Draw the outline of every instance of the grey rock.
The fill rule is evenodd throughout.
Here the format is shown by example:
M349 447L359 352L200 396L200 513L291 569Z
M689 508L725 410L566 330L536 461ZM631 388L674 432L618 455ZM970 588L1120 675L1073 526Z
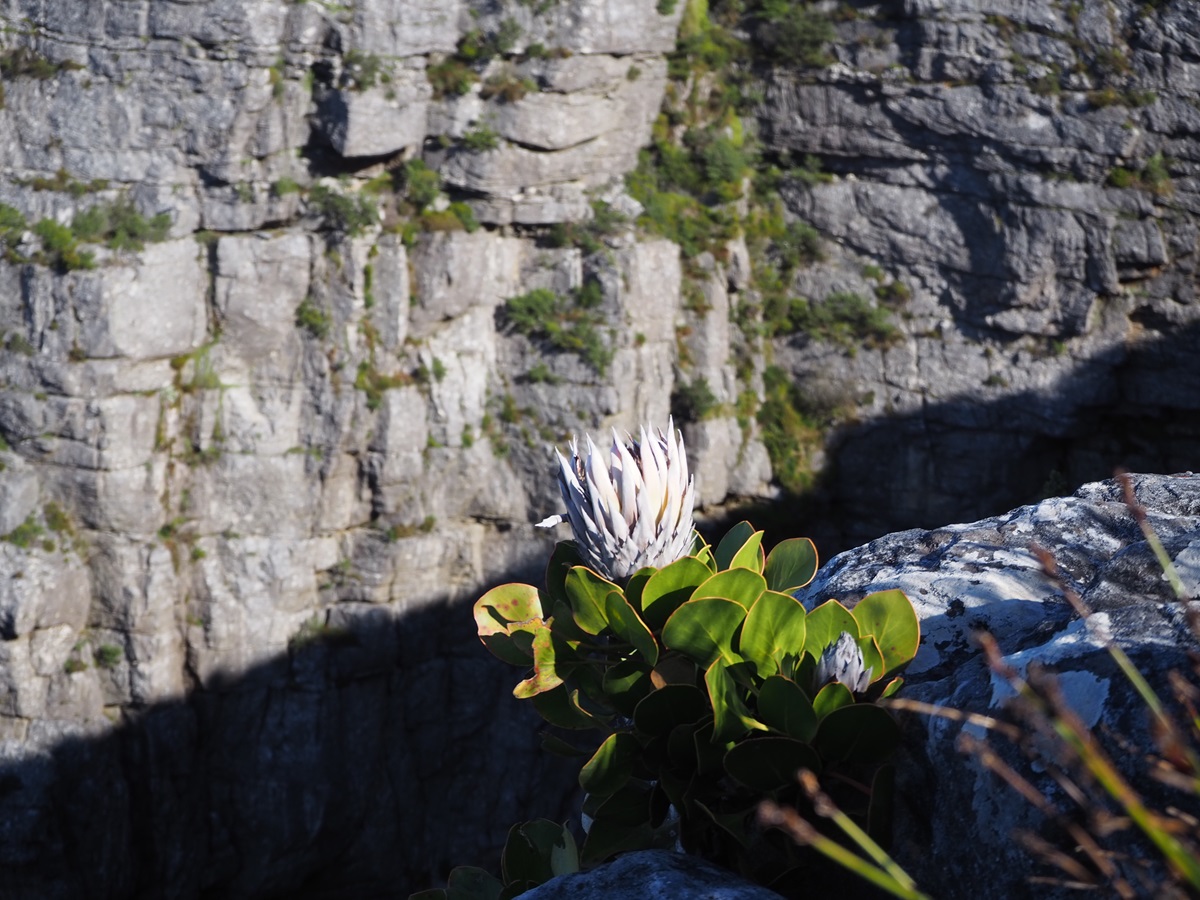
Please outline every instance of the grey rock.
M671 900L684 897L708 900L776 900L779 895L693 856L663 851L641 851L621 855L615 860L584 873L556 877L523 894L531 900L594 900L605 898L644 898L648 900Z
M405 70L391 75L387 86L377 86L362 90L341 90L333 92L321 106L320 124L323 134L342 157L365 157L391 154L406 148L419 147L426 136L427 102L431 91L422 71Z
M1165 690L1167 671L1187 666L1187 653L1198 645L1185 623L1186 604L1176 601L1142 534L1123 503L1119 486L1112 481L1085 485L1071 497L1051 499L979 522L892 534L831 559L797 596L809 607L833 597L851 606L869 592L902 588L916 607L922 630L921 647L905 675L904 697L965 711L999 716L1012 689L989 669L972 635L981 628L995 637L1007 664L1023 675L1034 662L1052 667L1068 703L1096 735L1112 729L1148 749L1153 746L1141 701L1103 649L1107 634L1131 657L1150 681ZM955 748L960 731L983 737L978 727L940 718L904 714L906 739L897 767L900 804L895 827L897 857L925 889L938 896L1008 897L1030 890L1025 880L1042 872L1010 839L1014 828L1038 829L1041 815L1002 782L987 778L979 761ZM1198 585L1194 561L1200 540L1200 481L1190 476L1134 476L1135 494L1180 570L1190 597ZM1082 621L1042 571L1032 547L1051 548L1060 569L1092 613ZM1137 756L1109 748L1127 775L1142 790L1149 789L1149 775L1138 771ZM1047 776L1020 763L1022 772L1056 803L1061 803ZM959 854L965 842L988 846L987 854Z
M0 457L5 467L0 472L0 535L7 535L21 524L35 511L40 495L37 469L14 454L8 453Z

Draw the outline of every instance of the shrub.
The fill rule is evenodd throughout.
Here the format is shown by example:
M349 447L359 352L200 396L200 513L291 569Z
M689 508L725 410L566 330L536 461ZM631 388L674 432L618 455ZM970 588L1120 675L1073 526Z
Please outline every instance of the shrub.
M887 312L873 305L859 294L848 292L835 292L817 304L802 297L792 300L788 310L787 323L791 332L801 332L815 339L840 345L852 351L859 345L875 348L890 346L900 339L900 332L889 322Z
M367 195L346 195L319 184L310 189L309 202L334 230L341 231L350 236L357 236L365 229L377 223L380 214L375 200Z
M461 96L468 93L478 77L472 69L459 60L451 57L426 68L426 76L432 88L434 99L441 99L447 96Z
M304 299L296 310L295 317L296 325L309 332L311 336L319 340L325 339L329 334L331 327L331 320L329 314L315 303L310 295Z
M43 536L45 532L42 526L31 515L8 534L3 537L4 540L22 549L28 549L35 541Z
M70 61L54 63L27 47L19 47L0 54L0 75L6 80L27 77L43 80L49 79L64 71L77 70L83 68L80 64Z
M707 379L702 377L688 383L679 385L672 393L670 407L675 420L679 423L698 422L714 416L720 411L720 405Z
M830 65L834 59L824 47L836 37L835 29L827 14L792 0L763 0L760 15L765 25L757 30L760 43L769 59L781 64L821 67Z
M480 226L472 208L468 203L457 201L450 204L448 211L458 220L462 228L471 233L477 231Z
M142 215L128 198L123 197L108 203L102 203L77 214L73 219L71 229L79 240L86 242L105 242L111 250L142 250L147 242L160 242L168 238L171 221L168 213L160 213L149 219Z
M483 152L496 149L499 145L499 137L497 133L487 126L482 124L463 135L462 142L465 147L473 152Z
M124 653L121 648L112 644L103 644L95 650L93 655L96 663L99 668L110 669L116 666L124 657Z
M549 289L534 289L528 293L508 299L505 308L505 316L514 330L532 339L545 341L554 349L575 353L603 376L612 358L613 352L599 332L605 318L596 311L592 293L583 288L571 298L563 298Z
M387 84L392 81L391 68L376 54L366 54L356 50L350 50L343 57L344 68L342 75L343 81L351 88L357 90L369 89L378 83Z
M437 171L432 169L422 160L418 158L414 158L405 163L404 172L405 196L418 212L435 201L441 190L441 183L440 176Z
M299 183L292 178L284 175L273 183L271 189L272 194L277 197L281 197L300 192L302 189Z
M766 796L793 808L805 808L795 777L796 769L819 771L825 788L855 802L853 827L859 834L890 800L887 778L875 776L900 741L899 727L877 701L898 689L902 680L893 676L914 658L920 639L920 624L907 596L896 590L869 594L850 612L833 600L808 613L790 594L811 579L817 568L816 550L807 538L784 541L765 554L761 532L742 521L713 548L698 540L690 554L660 567L639 569L622 586L605 579L581 559L575 542L559 542L547 568L545 589L517 583L493 588L473 606L480 641L497 657L532 674L514 688L514 697L530 701L552 727L550 745L587 758L578 779L587 796L583 810L593 821L580 850L564 827L543 820L513 827L502 867L508 886L475 869L481 896L511 896L530 885L626 851L675 845L766 884L786 872L802 885L816 855L763 834L753 816ZM577 748L574 732L598 728L604 739L597 750ZM898 881L910 882L881 850L870 855ZM887 873L875 868L876 882L889 885Z
M38 257L38 261L64 272L74 270L94 268L95 263L93 254L78 249L76 238L69 228L50 219L41 219L33 230L42 241L42 250Z
M527 77L521 77L511 71L506 71L500 74L489 77L482 86L480 96L484 99L495 99L505 103L515 103L528 94L537 90L537 83Z
M358 366L355 382L355 388L364 392L367 398L367 406L369 410L376 411L381 406L384 392L395 387L411 384L413 380L411 376L405 373L400 373L392 375L384 375L375 368L373 360L369 361L364 360Z

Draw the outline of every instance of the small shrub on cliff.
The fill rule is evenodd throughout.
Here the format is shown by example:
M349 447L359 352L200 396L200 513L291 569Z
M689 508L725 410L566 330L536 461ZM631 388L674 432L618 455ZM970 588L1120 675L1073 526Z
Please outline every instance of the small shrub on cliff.
M597 373L603 375L612 359L613 351L601 333L605 318L595 309L597 297L596 289L584 287L567 299L547 289L536 289L508 300L505 307L505 316L513 329L531 339L545 341L554 349L575 353L595 369Z
M474 71L460 60L450 57L427 67L426 77L432 87L434 99L440 99L450 96L463 96L469 92L479 78Z
M316 212L324 218L329 226L350 236L356 236L377 223L379 218L379 211L377 203L373 197L363 194L351 195L341 193L324 185L318 184L313 187L309 194L309 203Z
M499 135L487 125L480 124L475 128L465 133L462 138L462 145L472 152L484 152L496 149L499 145Z
M296 309L295 317L296 325L305 330L313 337L319 340L323 340L329 335L332 323L329 314L315 303L311 297L306 297Z
M140 213L129 199L123 197L108 203L101 203L77 214L73 219L71 229L79 240L92 243L105 242L111 250L142 250L146 242L160 242L167 239L171 223L170 214L160 213L148 219Z
M71 229L50 219L41 219L34 228L34 232L42 240L42 250L35 256L35 260L63 272L82 269L91 269L95 267L94 254L79 249L76 238Z
M28 77L40 80L47 80L56 76L61 72L82 69L82 65L69 60L57 63L51 61L27 47L18 47L0 54L0 74L6 81L22 77Z
M758 13L762 23L755 32L758 41L768 58L779 64L821 67L831 65L833 58L825 47L837 36L833 24L827 14L817 9L815 4L793 0L762 0Z
M42 537L45 533L43 528L31 514L28 518L9 533L2 539L22 549L29 549L35 541Z
M441 190L441 181L440 176L436 170L432 169L422 160L417 157L406 162L403 170L405 193L406 198L415 208L419 212L436 200Z

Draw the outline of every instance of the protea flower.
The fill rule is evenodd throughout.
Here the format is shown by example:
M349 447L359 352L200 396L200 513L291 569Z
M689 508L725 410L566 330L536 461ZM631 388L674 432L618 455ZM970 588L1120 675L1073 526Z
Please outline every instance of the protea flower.
M873 668L864 668L864 660L862 652L855 639L850 633L843 631L836 640L825 649L816 667L817 684L822 685L830 681L837 681L843 684L853 693L860 693L866 691L870 684Z
M645 566L662 567L690 553L694 539L693 514L693 479L689 476L682 435L675 430L670 419L666 435L660 429L655 436L643 425L637 442L628 433L623 443L614 428L612 445L606 457L586 435L586 455L581 456L576 438L571 441L569 461L559 452L559 486L581 558L593 570L616 583L624 584L633 573ZM548 528L564 521L564 516L554 515L537 524Z

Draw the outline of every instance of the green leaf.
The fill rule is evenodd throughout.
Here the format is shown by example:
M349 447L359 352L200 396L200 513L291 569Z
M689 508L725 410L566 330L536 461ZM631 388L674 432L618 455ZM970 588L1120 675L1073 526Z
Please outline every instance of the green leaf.
M694 736L694 743L697 765L697 772L702 775L709 774L721 770L725 753L734 745L732 741L724 741L718 742L714 740L714 721L710 718L699 724Z
M884 669L883 659L878 645L874 637L870 635L866 635L857 639L857 643L863 656L864 670L871 669L870 683L874 683L882 677Z
M631 607L641 615L643 608L642 592L648 580L660 570L653 567L644 567L633 574L625 586L624 593L627 601Z
M719 570L729 569L737 553L755 533L754 527L748 521L742 521L730 529L721 540L713 552L713 556Z
M885 846L890 844L895 804L895 765L886 762L877 769L872 779L867 819L867 832L873 839Z
M782 676L774 675L764 681L759 693L757 706L758 718L768 726L788 736L807 743L812 741L818 726L817 715L809 698L796 683Z
M497 900L503 887L501 882L481 867L461 866L451 870L447 882L445 893L446 900Z
M578 855L573 835L563 826L545 818L517 824L511 828L502 854L501 869L506 882L526 881L536 885L541 884L558 875L576 872L579 868Z
M518 699L528 699L540 693L549 691L563 683L562 679L555 671L555 654L552 637L550 630L543 626L535 632L532 645L534 662L534 675L518 684L512 694Z
M750 609L742 628L738 650L740 655L755 666L760 679L778 672L780 660L787 654L798 655L803 652L806 634L806 617L803 605L789 595L766 590Z
M698 548L691 554L692 558L698 559L701 562L709 569L710 573L717 571L717 565L714 557L712 548L697 535Z
M538 886L531 881L520 880L505 884L499 896L498 900L516 900L516 898Z
M588 711L579 703L579 691L570 689L565 683L550 690L539 693L533 697L533 705L541 717L550 724L566 729L579 730L607 727L607 720Z
M539 591L531 585L512 583L493 588L478 599L472 608L479 637L486 648L503 661L520 666L529 666L532 655L528 636L518 640L513 634L521 632L531 633L542 624L543 610Z
M589 757L590 749L578 748L549 731L542 731L539 735L541 747L545 751L554 755L570 758Z
M818 720L822 720L836 710L849 706L854 705L853 695L847 687L839 682L833 681L821 688L813 701L813 708Z
M658 688L673 684L695 685L698 681L699 671L696 664L679 654L667 654L660 657L658 663L651 672L651 677L653 685Z
M883 690L880 695L881 699L893 696L900 688L904 684L904 679L901 677L896 677L891 680Z
M551 618L547 621L556 637L566 641L582 641L591 637L576 625L571 609L565 599L556 599L552 601Z
M608 627L606 612L606 597L613 590L619 591L618 586L604 579L584 566L574 566L568 571L565 581L565 589L576 624L588 634L599 635Z
M729 568L747 568L759 573L763 572L763 559L762 540L765 532L755 531L750 537L734 555L729 564Z
M676 726L671 730L667 744L667 755L672 769L681 775L694 772L697 766L697 759L695 749L695 736L702 723L695 722Z
M791 538L783 541L775 546L767 557L764 572L769 588L782 593L791 593L808 584L812 579L818 567L818 554L812 541L806 538Z
M733 568L714 574L696 589L692 597L692 601L704 598L716 597L736 601L748 611L766 590L766 582L762 575L750 569L744 568Z
M867 703L845 705L833 710L822 718L814 742L816 750L826 762L874 763L886 760L900 743L900 730L894 719L883 708Z
M554 877L576 873L580 870L579 853L574 837L567 828L562 827L563 838L561 842L554 845L551 850L551 869Z
M592 866L619 852L650 848L654 838L651 809L653 789L631 782L594 808L592 825L585 840L581 855L581 865Z
M738 660L731 647L734 632L746 616L746 608L730 599L711 597L690 600L678 608L667 621L662 630L662 640L665 647L681 652L702 667L707 668L714 660L721 658L731 663Z
M758 829L748 826L748 821L751 815L756 812L757 806L730 813L717 813L707 807L703 802L696 801L694 805L703 813L719 828L735 840L743 850L748 850L754 841L750 835Z
M858 623L847 609L835 600L831 599L807 614L805 650L818 660L826 648L835 642L842 632L847 632L856 639L860 636Z
M712 740L717 742L736 739L751 730L767 730L766 726L752 717L740 695L738 685L728 673L726 663L719 659L712 663L706 672L705 677L714 716L714 728Z
M676 725L694 723L711 714L711 708L703 692L693 685L670 684L649 693L635 708L633 716L635 727L639 733L652 737L668 735Z
M657 571L643 586L641 594L641 608L644 621L654 631L660 630L672 613L692 596L696 587L708 579L712 573L704 563L694 557L684 557Z
M632 734L619 732L611 735L606 739L582 768L579 775L579 783L584 790L595 796L609 796L623 786L629 779L632 773L634 762L640 752L640 744Z
M565 583L567 574L572 567L582 565L582 560L579 555L577 546L574 541L560 541L556 545L548 563L545 577L548 595L555 600L567 602Z
M725 754L724 766L729 775L753 791L768 792L795 785L797 771L803 767L819 773L821 766L821 759L814 748L793 738L778 736L754 737L738 743Z
M862 634L870 634L875 637L883 657L884 671L877 673L880 678L909 662L916 654L920 639L920 625L913 606L902 591L896 589L871 594L864 598L854 607L853 616L858 623Z
M652 668L658 660L659 648L652 633L627 601L625 596L620 590L614 590L607 595L605 605L608 621L613 632L621 639L632 645L647 663Z
M639 702L650 693L653 687L649 671L643 661L637 656L631 657L606 669L603 676L603 690L615 708L625 715L631 715Z

